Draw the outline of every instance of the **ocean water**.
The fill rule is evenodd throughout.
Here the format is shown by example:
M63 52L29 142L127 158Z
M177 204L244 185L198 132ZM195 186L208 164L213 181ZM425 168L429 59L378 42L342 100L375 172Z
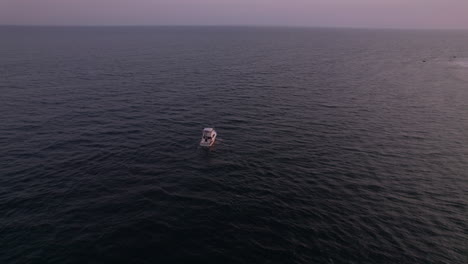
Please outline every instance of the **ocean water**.
M468 31L416 31L292 28L219 27L0 27L0 263L415 263L468 263ZM198 144L203 127L215 127L220 138L211 150L199 149Z

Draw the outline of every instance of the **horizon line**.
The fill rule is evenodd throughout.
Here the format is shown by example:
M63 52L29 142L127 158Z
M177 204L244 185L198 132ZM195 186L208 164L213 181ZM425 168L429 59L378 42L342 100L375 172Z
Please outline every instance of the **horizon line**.
M407 27L377 27L355 26L323 26L301 25L284 25L262 24L0 24L0 27L246 27L269 28L304 28L319 29L354 29L377 30L421 30L425 31L429 30L446 31L468 31L468 27L466 28L429 28Z

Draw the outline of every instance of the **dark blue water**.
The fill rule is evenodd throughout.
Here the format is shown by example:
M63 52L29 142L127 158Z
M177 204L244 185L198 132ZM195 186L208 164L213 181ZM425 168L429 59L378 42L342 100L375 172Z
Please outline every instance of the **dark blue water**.
M116 27L112 28L74 27L1 27L0 33L0 263L461 263L468 263L468 32L276 28L196 27ZM209 152L197 147L203 127L215 127L220 135L216 144Z

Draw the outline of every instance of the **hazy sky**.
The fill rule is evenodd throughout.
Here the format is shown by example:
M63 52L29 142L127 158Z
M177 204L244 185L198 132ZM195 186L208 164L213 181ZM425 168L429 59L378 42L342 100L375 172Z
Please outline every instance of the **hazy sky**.
M0 24L81 25L273 25L370 27L413 28L463 28L468 29L468 0L0 0Z

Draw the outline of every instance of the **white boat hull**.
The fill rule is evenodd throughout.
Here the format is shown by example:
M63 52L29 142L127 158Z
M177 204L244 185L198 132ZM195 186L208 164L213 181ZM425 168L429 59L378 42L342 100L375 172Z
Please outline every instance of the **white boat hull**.
M215 142L216 140L217 134L215 130L211 128L205 128L203 131L202 138L200 142L200 146L203 147L208 147L212 146Z

